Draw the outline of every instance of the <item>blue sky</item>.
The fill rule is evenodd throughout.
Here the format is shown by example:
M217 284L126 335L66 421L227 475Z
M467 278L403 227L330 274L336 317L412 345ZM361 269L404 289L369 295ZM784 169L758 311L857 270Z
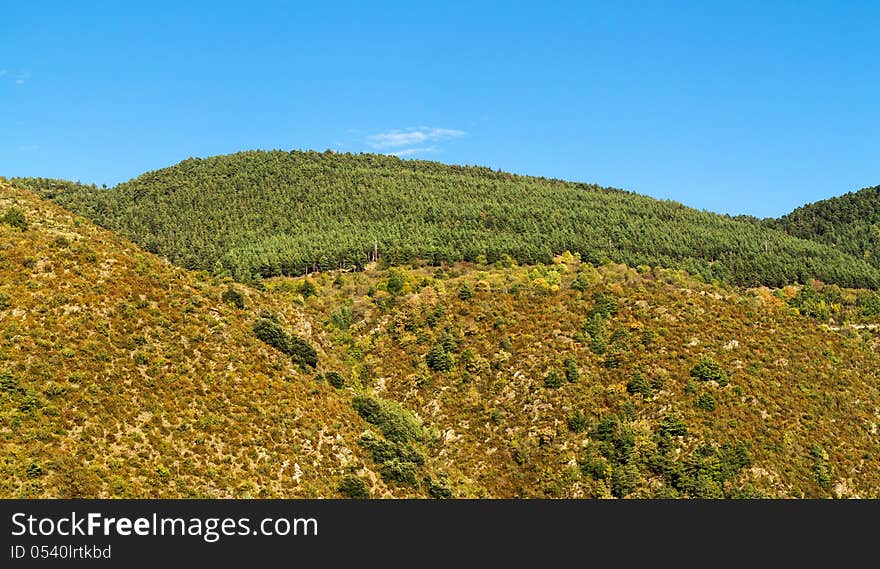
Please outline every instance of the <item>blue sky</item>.
M110 185L190 157L261 148L372 151L615 186L717 212L779 215L798 205L880 183L880 2L861 2L553 2L374 2L140 2L4 2L0 33L0 175L60 177Z

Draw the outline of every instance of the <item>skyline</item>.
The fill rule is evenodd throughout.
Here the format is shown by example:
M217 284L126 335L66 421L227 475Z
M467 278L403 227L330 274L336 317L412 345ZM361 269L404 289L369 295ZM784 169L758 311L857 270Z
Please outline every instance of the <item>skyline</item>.
M375 152L611 186L722 213L779 216L801 205L878 184L880 51L871 35L880 23L880 6L867 2L823 3L675 3L559 4L534 12L519 4L384 4L368 7L342 2L330 8L273 2L237 12L233 3L192 3L182 7L166 2L121 7L108 3L50 3L10 6L0 52L0 175L58 177L109 186L187 158L255 149Z

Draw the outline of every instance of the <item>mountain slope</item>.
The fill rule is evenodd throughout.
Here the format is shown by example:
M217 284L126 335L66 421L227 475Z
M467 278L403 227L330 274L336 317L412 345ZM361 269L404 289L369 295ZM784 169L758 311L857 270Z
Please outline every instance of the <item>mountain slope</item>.
M799 239L756 225L627 192L583 184L514 175L475 167L463 167L384 156L307 152L251 151L225 156L186 160L175 166L151 172L106 191L37 179L17 181L184 267L231 274L239 280L349 267L363 267L375 252L394 265L424 258L434 263L485 260L491 263L509 256L519 262L548 262L552 256L568 249L595 263L611 261L637 265L681 267L708 280L715 279L748 286L760 284L775 286L817 278L843 286L875 288L880 285L880 269L826 245Z
M0 184L0 427L2 496L219 497L245 496L502 497L879 497L880 351L876 312L857 326L834 330L793 309L797 295L760 289L744 292L702 283L680 271L606 263L597 267L570 254L533 266L473 264L381 268L266 279L264 292L173 267L121 238L26 192ZM316 348L317 368L312 368L301 342ZM806 296L855 297L826 288ZM877 304L877 294L861 292L857 300Z
M4 497L255 497L336 495L335 487L347 464L356 459L359 449L349 450L341 433L352 442L366 425L335 390L317 384L274 349L256 339L250 328L256 306L272 307L255 291L245 292L248 308L243 311L221 301L222 287L159 260L121 238L28 193L0 184L0 214L13 209L23 214L27 230L0 223L0 467L0 494ZM291 317L292 329L308 325Z
M768 226L783 230L792 235L831 245L840 250L880 267L880 186L875 186L803 206L776 220L767 220Z

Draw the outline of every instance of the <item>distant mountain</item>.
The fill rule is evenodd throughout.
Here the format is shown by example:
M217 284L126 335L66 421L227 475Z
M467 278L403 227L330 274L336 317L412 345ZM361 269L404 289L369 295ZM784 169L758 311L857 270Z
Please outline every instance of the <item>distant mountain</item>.
M364 267L375 254L394 265L422 259L434 264L467 261L549 263L553 255L569 250L589 261L683 268L707 281L715 279L735 284L780 286L815 278L846 287L880 287L880 268L826 244L791 236L765 226L623 191L593 185L509 174L484 168L457 166L378 155L271 151L251 151L203 159L191 158L169 168L151 172L107 190L46 179L13 180L87 217L183 267L231 275L244 282L280 275L299 275L316 270Z
M808 239L831 245L840 250L862 259L880 269L880 186L875 186L803 206L777 220L768 220L767 225L803 239Z

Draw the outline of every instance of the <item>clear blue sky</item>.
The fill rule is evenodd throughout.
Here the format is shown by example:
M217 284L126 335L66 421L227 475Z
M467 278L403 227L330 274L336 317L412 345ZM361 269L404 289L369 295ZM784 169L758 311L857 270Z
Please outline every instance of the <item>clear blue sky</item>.
M782 214L797 205L880 183L880 1L576 2L567 3L389 2L215 2L3 2L0 42L0 175L60 177L110 185L187 158L257 148L395 152L401 155L609 185L717 211L765 216Z

